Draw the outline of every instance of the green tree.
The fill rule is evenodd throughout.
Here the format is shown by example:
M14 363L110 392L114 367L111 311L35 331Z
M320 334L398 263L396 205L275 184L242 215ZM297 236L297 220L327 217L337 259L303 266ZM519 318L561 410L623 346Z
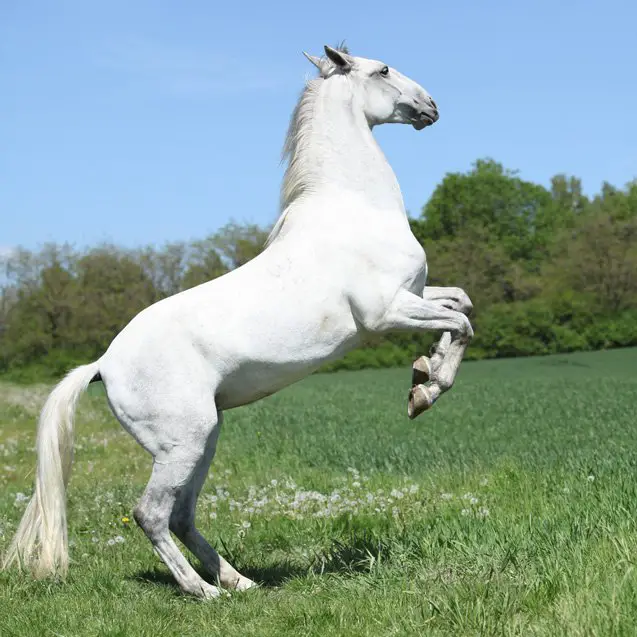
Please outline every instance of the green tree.
M228 269L234 269L243 265L258 255L262 251L269 231L254 224L241 225L231 221L223 227L208 239L218 252Z
M434 240L455 237L470 228L486 229L512 259L530 259L536 246L536 220L542 209L550 204L551 194L542 186L520 179L515 172L507 170L500 164L490 159L477 161L468 173L448 173L423 208L419 231L420 239Z
M74 290L76 297L72 319L73 331L73 339L66 343L94 355L101 355L118 332L138 313L153 302L157 295L153 282L140 264L131 255L112 246L103 246L89 252L77 260Z
M189 256L186 270L183 277L182 286L185 289L210 281L224 274L228 271L217 249L214 238L210 237L201 241L196 241L191 244L189 252Z

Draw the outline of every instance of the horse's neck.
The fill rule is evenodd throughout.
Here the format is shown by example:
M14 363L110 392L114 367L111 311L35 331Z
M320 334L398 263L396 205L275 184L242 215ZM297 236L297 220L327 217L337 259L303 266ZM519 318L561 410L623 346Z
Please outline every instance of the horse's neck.
M395 174L373 136L361 107L357 105L346 77L337 77L323 83L316 99L306 159L313 173L314 192L320 192L324 189L354 192L370 203L370 207L380 210L392 210L404 214L404 206L401 193Z

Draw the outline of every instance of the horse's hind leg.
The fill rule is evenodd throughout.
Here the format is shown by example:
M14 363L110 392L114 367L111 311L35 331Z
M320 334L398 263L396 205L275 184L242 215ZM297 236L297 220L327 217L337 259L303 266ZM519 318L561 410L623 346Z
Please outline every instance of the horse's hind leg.
M170 529L199 560L207 571L218 579L224 587L237 590L244 590L256 585L253 581L243 576L212 548L195 526L195 519L196 503L213 457L215 452L219 426L222 421L222 415L219 411L219 424L209 438L205 451L198 466L192 475L189 483L181 489L174 505L170 520Z
M171 536L169 528L171 515L182 493L199 473L203 464L207 467L205 458L208 452L208 440L212 437L216 438L217 416L208 416L206 420L188 423L187 431L182 431L179 441L174 440L167 444L161 444L161 451L155 454L155 459L150 480L134 512L134 517L145 533L183 591L196 596L206 598L218 597L221 592L219 588L208 583L199 576L180 551Z

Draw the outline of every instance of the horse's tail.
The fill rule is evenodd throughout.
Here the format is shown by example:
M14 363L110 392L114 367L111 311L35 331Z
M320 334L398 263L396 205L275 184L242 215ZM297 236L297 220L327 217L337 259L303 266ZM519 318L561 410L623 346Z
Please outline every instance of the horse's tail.
M82 393L99 372L98 363L94 362L72 370L51 392L40 414L36 443L37 461L34 491L15 536L4 559L3 569L17 561L21 566L31 568L36 578L58 573L65 576L68 566L68 546L66 512L66 487L70 476L73 454L73 418L76 405Z

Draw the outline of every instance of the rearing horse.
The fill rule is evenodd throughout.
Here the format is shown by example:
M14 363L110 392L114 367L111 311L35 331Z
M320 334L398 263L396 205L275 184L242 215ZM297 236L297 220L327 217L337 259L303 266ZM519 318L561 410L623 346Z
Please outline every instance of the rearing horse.
M473 331L467 316L472 304L461 289L426 287L427 266L424 250L412 234L397 179L371 133L374 126L385 123L405 123L420 131L439 119L436 104L423 88L384 63L351 55L345 50L325 47L325 57L306 56L319 70L318 77L308 82L294 111L284 147L288 163L282 187L282 211L263 252L247 264L219 278L160 301L138 314L116 337L99 361L73 369L53 390L42 409L37 434L37 464L34 492L5 560L5 566L19 560L41 576L68 570L68 552L65 491L71 468L73 444L73 415L78 398L91 381L103 380L110 407L122 425L154 459L150 480L133 514L183 591L206 598L218 597L220 590L199 577L172 539L171 530L224 587L241 590L255 585L219 556L195 528L195 504L215 452L223 411L269 396L357 346L367 334L397 330L444 331L432 358L421 357L415 364L407 413L414 418L451 386Z

